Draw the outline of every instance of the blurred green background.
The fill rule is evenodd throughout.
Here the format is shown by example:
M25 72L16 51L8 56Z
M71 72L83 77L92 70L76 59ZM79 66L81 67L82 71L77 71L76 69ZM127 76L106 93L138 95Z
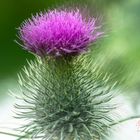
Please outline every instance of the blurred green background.
M133 102L139 102L138 98L140 95L140 59L140 5L140 0L19 0L1 0L0 5L0 59L0 98L5 97L2 95L7 95L6 92L12 87L16 84L17 78L17 74L26 63L26 59L33 59L33 56L25 51L18 45L13 41L16 39L17 29L22 22L33 14L42 10L59 7L77 6L85 8L86 6L92 14L98 16L102 19L103 26L106 32L106 36L99 45L101 49L97 55L97 61L99 58L99 63L104 63L103 70L108 72L114 75L114 79L120 81L124 80L125 82L122 83L122 86L127 87L128 91L125 95L131 95Z

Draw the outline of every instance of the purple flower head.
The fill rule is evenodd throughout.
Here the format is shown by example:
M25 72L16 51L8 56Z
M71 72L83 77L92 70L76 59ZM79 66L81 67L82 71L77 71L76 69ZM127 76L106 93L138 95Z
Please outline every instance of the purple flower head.
M23 44L24 49L25 49L36 54L40 56L49 55L57 56L70 55L76 55L81 53L87 50L89 45L94 42L100 37L102 33L96 30L99 28L95 25L96 19L94 18L89 18L88 20L82 15L78 9L76 10L55 10L43 13L38 14L25 22L23 24L19 29L19 35L24 45Z

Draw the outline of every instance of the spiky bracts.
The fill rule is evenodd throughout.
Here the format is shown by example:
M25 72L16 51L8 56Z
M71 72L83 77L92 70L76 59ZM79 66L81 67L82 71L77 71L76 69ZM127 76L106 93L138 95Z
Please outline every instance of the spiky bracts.
M110 86L108 83L109 78L107 76L103 76L96 65L88 62L85 56L80 56L82 57L76 59L68 60L64 58L57 59L48 58L47 60L43 60L39 58L37 61L29 63L29 68L25 68L23 73L20 77L19 82L23 93L22 99L24 103L16 106L22 113L18 113L18 117L29 121L30 122L23 127L25 133L31 135L32 139L35 139L39 137L46 140L100 140L102 136L106 135L106 132L111 124L114 123L113 115L111 112L115 107L111 101L114 95L112 88L115 86Z

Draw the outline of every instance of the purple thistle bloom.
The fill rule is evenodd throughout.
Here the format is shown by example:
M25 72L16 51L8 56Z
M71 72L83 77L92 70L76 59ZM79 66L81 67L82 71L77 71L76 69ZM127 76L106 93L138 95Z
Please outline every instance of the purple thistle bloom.
M96 20L95 18L89 19L84 18L78 9L76 10L68 10L70 11L64 10L55 10L43 13L38 14L25 22L23 24L19 29L20 40L21 39L22 40L24 49L25 49L36 54L40 56L44 56L48 54L51 55L55 56L72 55L76 55L81 53L87 50L89 45L94 42L101 36L102 32L97 31L98 27L95 25Z

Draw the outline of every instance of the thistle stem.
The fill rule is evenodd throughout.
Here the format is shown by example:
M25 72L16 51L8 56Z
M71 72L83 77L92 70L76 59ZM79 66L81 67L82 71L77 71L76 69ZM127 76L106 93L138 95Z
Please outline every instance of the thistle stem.
M109 125L112 126L117 125L124 122L134 119L140 118L140 115L136 115L138 116L133 116L123 119Z
M19 138L16 140L20 140L26 138L30 138L31 135L30 134L20 135L12 133L4 132L5 131L0 131L0 134L7 135ZM37 138L41 138L41 136L37 136L39 137L35 137Z
M9 135L9 136L18 137L24 137L21 135L15 134L6 132L0 131L0 134ZM27 136L26 137L27 139Z

